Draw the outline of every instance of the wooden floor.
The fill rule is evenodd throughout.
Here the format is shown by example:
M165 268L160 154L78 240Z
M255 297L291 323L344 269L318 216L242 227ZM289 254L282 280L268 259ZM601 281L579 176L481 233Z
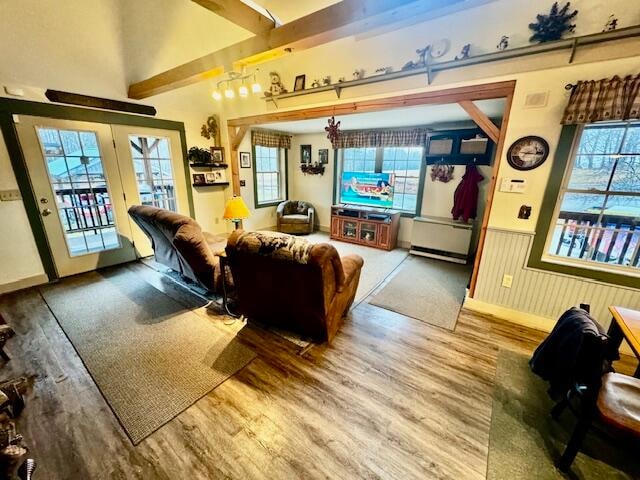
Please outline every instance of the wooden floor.
M291 479L295 478L366 479L484 479L486 471L492 395L498 349L510 349L529 354L544 337L542 333L463 311L454 333L363 303L355 308L331 346L315 346L300 356L299 347L273 334L248 325L237 334L259 354L256 360L134 448L36 289L0 296L0 312L18 333L6 346L12 359L2 370L2 377L26 374L34 377L33 389L27 394L27 407L17 423L39 464L36 479L180 479L184 478ZM148 281L224 328L239 330L239 323L226 328L221 317L207 312L201 300L180 290L175 284L140 263L126 266L140 272L141 281Z

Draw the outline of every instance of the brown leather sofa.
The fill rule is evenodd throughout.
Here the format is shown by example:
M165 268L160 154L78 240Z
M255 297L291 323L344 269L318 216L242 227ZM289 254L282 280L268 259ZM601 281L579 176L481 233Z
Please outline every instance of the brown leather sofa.
M237 302L235 309L249 318L267 324L290 330L318 341L332 340L354 300L364 259L357 255L350 255L340 258L335 248L327 243L312 244L303 239L273 232L247 232L237 230L229 236L226 251L234 282Z
M128 211L130 216L149 238L152 244L156 261L170 268L214 293L222 293L222 282L219 257L215 253L223 252L226 245L226 235L214 235L203 231L196 221L191 218L168 210L150 206L133 205Z
M310 203L302 201L290 200L279 203L276 211L277 219L277 231L284 233L295 234L306 234L313 233L315 224L315 209Z

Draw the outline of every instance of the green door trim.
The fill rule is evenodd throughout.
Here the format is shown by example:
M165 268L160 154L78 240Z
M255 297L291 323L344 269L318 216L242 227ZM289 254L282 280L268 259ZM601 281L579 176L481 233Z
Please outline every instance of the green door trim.
M5 98L0 98L0 127L6 146L34 238L45 272L51 281L59 278L53 259L52 253L41 218L39 209L28 173L26 162L13 121L13 115L22 115L44 117L56 119L79 121L117 125L125 125L178 131L180 135L190 216L194 218L194 208L193 195L190 185L190 173L187 155L186 134L183 122L172 121L146 117L135 115L84 108Z

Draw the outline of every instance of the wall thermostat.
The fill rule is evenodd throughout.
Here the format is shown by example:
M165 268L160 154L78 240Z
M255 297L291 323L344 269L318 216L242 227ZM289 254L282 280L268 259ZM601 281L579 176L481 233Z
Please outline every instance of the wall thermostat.
M500 186L500 191L510 193L524 193L526 189L526 179L520 179L502 178Z

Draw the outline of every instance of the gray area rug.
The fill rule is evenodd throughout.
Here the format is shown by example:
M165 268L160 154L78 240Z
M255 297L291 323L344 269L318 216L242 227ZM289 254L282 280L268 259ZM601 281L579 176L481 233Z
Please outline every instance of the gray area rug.
M461 307L465 297L465 292L471 273L472 265L462 265L439 260L414 256L409 256L400 266L395 274L383 288L372 296L368 303L450 330L454 330Z
M571 473L565 476L553 464L562 453L575 425L575 417L569 410L565 410L558 423L549 416L553 403L546 393L548 386L544 381L532 373L528 365L528 357L514 352L501 350L498 355L495 387L490 435L487 479L493 480L542 479L546 480L571 478L576 479L640 479L640 463L637 459L639 444L632 445L628 438L614 438L598 429L591 429L582 448L573 464Z
M255 356L254 352L240 343L233 335L223 331L204 318L192 312L130 271L121 269L93 272L66 279L59 283L40 289L43 297L133 443L138 443L249 363Z

